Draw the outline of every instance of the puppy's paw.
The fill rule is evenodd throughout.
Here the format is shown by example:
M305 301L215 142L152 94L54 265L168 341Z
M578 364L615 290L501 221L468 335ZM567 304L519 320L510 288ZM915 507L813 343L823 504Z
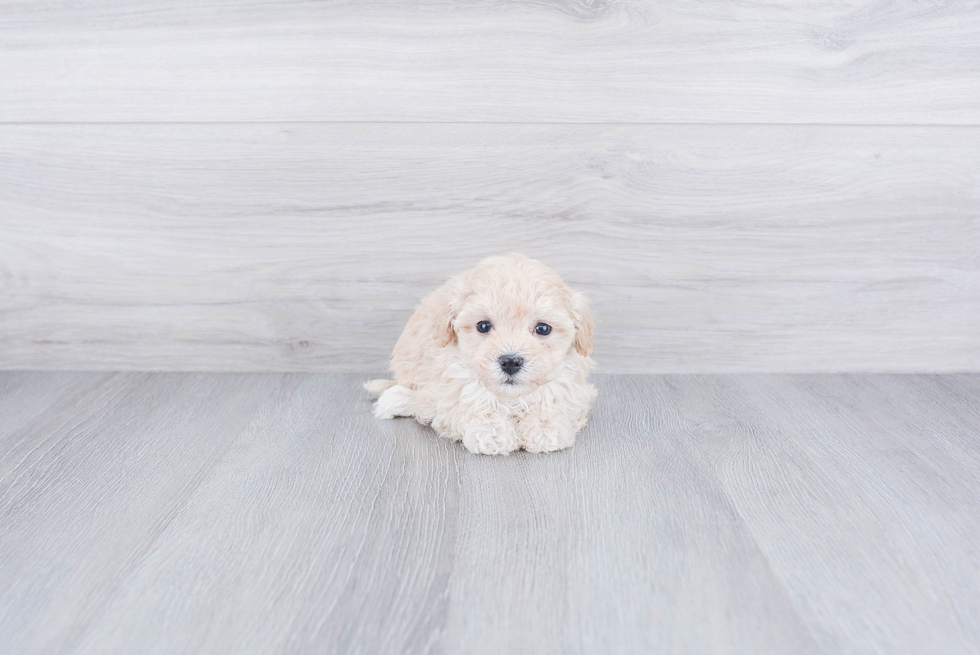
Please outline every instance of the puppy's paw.
M375 405L374 410L374 415L380 419L390 419L396 417L409 417L413 416L411 397L411 390L406 387L399 385L394 385L382 392Z
M544 422L534 416L526 416L518 423L518 433L523 448L527 451L533 453L553 452L567 448L574 444L576 431L572 425L565 422Z
M520 448L520 443L512 422L506 419L492 420L473 420L465 426L462 441L468 451L478 454L495 455L505 455Z

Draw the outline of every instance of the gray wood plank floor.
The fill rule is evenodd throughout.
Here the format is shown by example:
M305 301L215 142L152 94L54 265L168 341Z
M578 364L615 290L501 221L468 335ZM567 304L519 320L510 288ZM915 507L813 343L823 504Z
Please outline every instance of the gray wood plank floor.
M549 456L479 457L409 421L375 422L358 374L42 373L0 373L0 653L400 653L678 653L977 653L980 647L980 376L599 376L600 397L592 421L573 450Z

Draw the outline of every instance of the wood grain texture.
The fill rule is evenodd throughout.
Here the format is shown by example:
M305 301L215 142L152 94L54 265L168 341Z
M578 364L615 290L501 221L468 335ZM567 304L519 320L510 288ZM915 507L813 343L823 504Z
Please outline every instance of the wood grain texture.
M810 630L828 652L974 652L980 639L980 596L968 590L980 589L980 569L976 566L980 529L976 511L980 480L980 418L971 401L948 394L935 394L923 378L820 376L742 376L738 378L678 377L665 380L667 402L659 405L686 427L731 501ZM852 593L838 592L845 585Z
M980 129L796 126L290 125L4 126L0 132L0 368L380 371L412 309L423 295L486 255L520 251L546 261L592 298L600 322L596 356L604 371L980 371Z
M816 653L822 651L742 520L685 431L669 423L646 377L599 378L600 397L589 425L572 450L553 457L515 456L505 460L476 458L477 469L463 479L455 565L449 593L452 600L443 634L447 652L500 653L781 653Z
M26 414L24 404L0 404L3 420L21 423L18 429L0 432L0 575L0 652L62 652L81 638L87 627L129 575L213 467L264 398L275 390L275 376L102 374L35 374L30 375L31 387L46 382L57 394L44 413L25 423L17 419ZM5 381L21 374L6 374Z
M600 395L592 420L574 449L550 456L477 457L408 420L376 422L357 375L87 374L0 373L0 412L23 427L0 436L0 589L0 648L3 652L292 653L637 653L840 653L974 653L980 646L980 415L975 402L980 376L598 376ZM49 399L48 412L10 402L10 389L28 386Z
M466 0L327 2L221 0L204 4L154 0L71 3L47 1L0 3L0 121L461 121L891 123L977 124L980 101L980 10L975 2L743 2L709 6L692 0L541 0L478 2Z
M252 421L237 434L218 465L163 533L77 644L76 652L244 652L267 653L328 652L414 652L432 642L447 610L446 581L453 566L461 451L411 422L380 424L369 414L369 401L354 376L289 376L279 391L261 404Z

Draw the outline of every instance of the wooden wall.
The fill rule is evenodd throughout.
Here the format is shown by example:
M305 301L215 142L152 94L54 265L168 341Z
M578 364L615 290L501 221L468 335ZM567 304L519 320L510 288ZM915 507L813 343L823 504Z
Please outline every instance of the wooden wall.
M605 371L980 371L980 3L602 1L250 2L219 0L202 5L166 1L71 3L49 1L0 5L0 368L380 371L411 308L428 290L489 254L517 251L541 258L593 298L600 326L596 357Z

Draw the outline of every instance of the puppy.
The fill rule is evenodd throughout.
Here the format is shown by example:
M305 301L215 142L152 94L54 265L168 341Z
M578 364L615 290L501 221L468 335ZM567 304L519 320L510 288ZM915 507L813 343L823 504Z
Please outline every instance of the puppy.
M536 260L515 254L483 260L473 269L453 278L422 300L394 348L391 365L395 380L372 380L364 388L378 396L374 412L378 418L415 417L420 423L431 425L441 436L460 441L471 452L501 456L522 448L535 453L561 450L573 445L576 432L585 425L597 390L587 383L594 337L594 321L585 296L571 291L554 271Z

